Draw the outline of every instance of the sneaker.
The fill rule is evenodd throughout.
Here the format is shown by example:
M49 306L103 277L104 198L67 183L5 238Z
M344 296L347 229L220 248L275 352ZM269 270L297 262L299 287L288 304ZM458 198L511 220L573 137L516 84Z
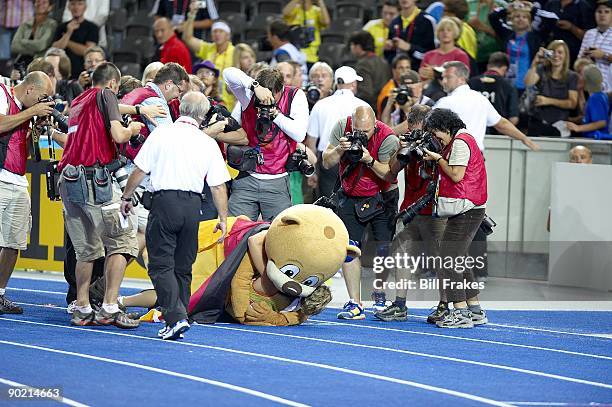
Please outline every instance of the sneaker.
M3 314L23 314L23 309L7 298L6 297L5 295L1 295L0 298L0 315Z
M183 334L190 329L190 325L186 319L182 319L172 326L168 326L161 334L161 339L166 340L174 340L183 338ZM158 335L159 337L159 332Z
M488 319L484 310L480 310L482 311L479 313L472 312L472 319L471 317L474 326L481 325L488 323Z
M72 314L72 317L70 321L71 325L82 326L88 326L97 325L96 318L96 313L92 309L92 312L88 314L75 309Z
M381 311L375 312L374 316L379 319L386 322L397 321L407 321L407 306L400 306L394 303L393 303Z
M386 305L386 298L384 293L372 293L372 300L374 301L373 308L374 313L383 311L387 308Z
M437 327L442 328L473 328L474 324L471 318L472 313L468 309L468 316L462 314L460 309L455 309L441 320L436 322Z
M105 278L106 277L102 276L92 283L89 288L89 292L90 302L97 305L101 306L104 301L105 291Z
M68 314L73 314L73 313L76 309L76 300L75 300L69 304L68 305L66 309Z
M448 307L443 307L439 305L436 307L432 308L432 312L428 315L427 319L427 323L434 324L435 324L443 319L448 315L450 314Z
M140 321L129 318L128 315L120 311L114 313L110 313L106 312L102 307L96 314L96 322L101 325L113 325L118 327L122 329L133 329L139 327Z
M337 319L356 320L360 320L365 319L366 315L364 310L362 306L351 300L345 304L343 308L343 311L337 314Z

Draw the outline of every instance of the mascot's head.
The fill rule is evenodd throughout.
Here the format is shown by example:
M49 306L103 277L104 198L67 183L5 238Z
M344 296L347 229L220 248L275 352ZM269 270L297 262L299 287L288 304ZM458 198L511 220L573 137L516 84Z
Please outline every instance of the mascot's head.
M341 219L329 209L314 205L296 205L281 212L273 221L267 233L265 241L265 248L268 258L266 270L267 275L281 293L294 297L308 297L319 286L334 275L340 268L347 256L356 257L360 256L360 251L357 247L350 245L348 232Z

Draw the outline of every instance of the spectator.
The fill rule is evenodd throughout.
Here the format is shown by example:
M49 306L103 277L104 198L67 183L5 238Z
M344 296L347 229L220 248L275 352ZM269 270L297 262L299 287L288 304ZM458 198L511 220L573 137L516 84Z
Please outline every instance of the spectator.
M257 59L255 51L247 44L243 43L235 44L234 50L233 61L233 66L238 68L247 73L250 69L256 62Z
M594 62L588 58L578 58L575 62L573 67L574 71L578 75L577 94L578 94L577 107L573 110L572 115L574 116L570 116L568 120L574 122L582 121L583 116L586 104L586 100L584 88L584 82L583 69L587 66L592 64Z
M391 92L399 86L401 82L400 80L402 75L407 74L411 69L411 65L410 58L406 55L399 54L392 62L392 77L382 88L378 95L376 103L377 113L379 117L382 115L383 110L387 103L387 100L391 94Z
M283 8L282 12L284 21L289 25L298 25L306 29L311 40L309 46L300 50L306 55L306 60L309 69L318 59L318 51L320 43L320 34L321 30L329 25L331 20L324 0L290 0L288 4Z
M359 31L352 34L349 40L351 54L357 58L357 62L355 66L358 75L364 79L358 86L356 97L366 101L375 110L377 97L390 77L389 67L385 60L375 54L374 49L374 40L371 34L366 31Z
M3 13L0 16L0 60L7 60L11 58L11 47L12 39L18 29L18 27L27 22L34 14L34 6L32 0L6 0L2 2Z
M158 3L159 5L156 11L156 16L168 18L172 23L173 28L181 34L185 29L185 22L189 12L192 0L160 0ZM198 8L196 12L193 24L194 34L197 38L203 38L206 30L210 29L214 21L219 18L218 12L214 0L206 0L203 2L207 5L203 8Z
M110 0L86 0L87 4L87 8L85 11L84 18L89 21L95 24L99 27L99 38L98 45L105 48L108 47L106 30L105 25L108 19L110 12ZM62 22L68 22L73 19L67 3L62 16Z
M297 70L293 65L288 62L290 61L285 61L277 64L277 69L282 73L285 86L289 86L298 87L296 84L296 76L300 76L300 83L301 81L301 71L298 66Z
M320 100L331 95L333 92L332 85L333 87L333 71L331 67L325 62L319 61L310 68L309 75L310 84L311 83L317 86L320 92Z
M67 55L71 61L72 73L71 79L76 79L76 74L83 71L84 62L83 57L87 49L97 44L99 37L98 26L91 22L85 19L84 15L87 7L85 0L69 0L68 6L73 19L58 26L55 35L55 41L52 46L58 48L66 50Z
M548 50L553 51L553 58L545 58L545 49L541 47L525 77L525 86L532 86L537 85L537 94L534 104L535 108L529 116L528 127L528 134L532 136L561 137L559 127L563 127L558 122L567 120L571 110L576 107L578 98L577 91L578 75L569 69L570 57L567 44L559 39L549 43Z
M97 66L106 61L106 56L104 50L98 46L94 46L87 49L84 56L84 70L79 76L78 81L81 86L85 89L91 87L91 80L90 76L93 71Z
M611 108L609 97L602 89L603 76L596 65L590 65L584 68L584 89L589 95L586 105L583 124L579 125L571 122L566 122L567 128L571 131L576 133L580 136L597 139L612 139L612 137L608 131L609 127Z
M292 66L294 70L294 74L292 84L292 86L299 88L302 88L304 84L304 78L301 71L301 67L302 67L298 62L293 60L290 60L286 62Z
M603 86L603 91L612 91L612 0L601 0L597 2L597 7L595 13L595 18L597 27L589 30L584 35L580 49L579 56L592 59L600 70L604 79Z
M458 61L463 62L466 66L470 67L470 59L466 52L456 46L456 41L460 36L461 30L454 21L445 16L439 23L436 28L436 36L439 42L439 48L426 52L423 58L419 72L421 78L428 80L433 79L434 75L433 68L441 66L446 62L453 61Z
M387 101L380 118L381 121L392 127L406 120L406 116L410 109L419 99L419 74L411 70L400 77L400 87L392 90ZM398 102L397 97L401 90L404 97L402 97Z
M592 154L591 150L587 147L582 145L578 145L569 150L569 162L571 163L592 164ZM550 211L549 216L550 218Z
M275 67L278 63L290 60L300 63L303 80L307 80L307 73L308 71L305 54L296 48L296 46L289 41L290 35L289 37L290 28L287 24L280 20L275 20L269 25L267 33L267 38L273 49L272 58L270 64L271 67Z
M57 79L55 76L55 70L53 66L50 62L44 60L44 58L36 58L28 65L27 70L27 74L37 71L44 72L48 76L51 81L52 85L52 89L56 89L57 83Z
M157 73L164 65L162 62L156 61L152 62L145 67L142 78L142 85L146 87L147 83L153 81Z
M525 89L524 78L542 42L539 33L531 31L532 19L532 3L525 1L515 1L509 5L508 9L501 8L497 9L489 15L489 21L500 40L503 49L505 49L510 59L510 65L506 76L514 85L518 90L521 95ZM507 15L510 17L511 25L511 29L506 22Z
M476 60L478 67L478 72L483 72L486 68L489 58L492 53L500 50L500 46L496 38L496 34L489 22L489 14L495 8L496 0L469 0L468 3L469 8L468 23L475 31L476 35L478 50Z
M478 50L477 43L476 34L474 30L468 23L464 21L469 11L469 8L466 0L444 0L445 11L444 12L444 17L454 17L459 19L454 21L459 25L460 31L460 35L457 41L457 45L467 53L471 58L476 59Z
M74 99L83 92L83 89L76 80L69 79L71 75L71 62L64 50L56 48L50 48L45 54L45 60L49 62L54 66L57 83L55 93L61 97L61 99L67 102L67 106L69 107Z
M205 61L199 63L195 65L193 69L193 73L200 79L205 87L203 93L217 103L222 102L219 93L219 71L211 61Z
M470 88L480 93L489 100L496 110L501 116L507 118L514 126L518 125L518 94L516 90L509 81L505 78L509 65L509 59L506 53L500 52L495 52L490 56L486 71L481 75L470 79L468 83Z
M405 53L409 55L411 60L413 70L418 71L420 64L425 53L430 50L435 48L434 39L434 27L436 23L434 19L416 7L416 0L399 0L400 10L400 15L393 20L390 25L389 36L385 44L385 49L384 54L387 61L391 62L395 56L401 53Z
M11 45L11 53L20 55L19 60L26 62L28 58L30 61L34 58L43 56L45 52L51 44L57 28L57 22L48 17L53 7L53 3L49 0L36 0L34 3L34 18L20 25L13 38Z
M382 18L368 21L364 26L362 30L369 32L374 39L375 45L375 51L378 56L382 58L384 49L385 43L389 36L389 28L391 23L399 14L399 6L396 0L385 0L381 12Z
M120 99L124 97L127 94L138 88L143 87L141 80L137 79L130 75L122 75L119 86L119 89L117 93L117 98Z
M227 23L220 20L216 21L211 27L211 36L212 42L206 42L193 36L193 24L195 17L195 3L193 1L191 11L186 22L182 37L186 44L196 57L202 60L208 60L214 63L215 67L220 70L219 92L224 103L230 111L235 103L235 98L224 84L223 75L224 68L234 66L234 46L231 41L231 30Z
M159 55L159 61L165 64L171 62L179 63L187 72L192 72L192 65L190 53L186 46L175 34L169 19L164 17L159 19L153 24L154 33L158 46L157 54Z

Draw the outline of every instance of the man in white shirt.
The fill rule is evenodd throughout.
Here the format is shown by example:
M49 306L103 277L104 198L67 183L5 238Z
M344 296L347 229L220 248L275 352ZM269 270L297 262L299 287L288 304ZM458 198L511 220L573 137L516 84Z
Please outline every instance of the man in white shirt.
M3 221L0 225L0 315L4 313L21 314L24 310L5 297L5 289L16 263L19 250L25 250L27 246L27 235L30 229L30 197L28 193L28 182L26 176L27 149L29 122L34 116L48 116L53 110L54 102L38 103L40 98L54 94L54 89L51 81L45 73L37 71L27 75L21 83L13 88L0 84L0 217Z
M85 19L94 23L99 27L99 38L98 45L102 47L107 47L107 38L105 25L110 13L110 0L95 0L95 2L91 0L87 0L87 8L84 15ZM73 19L73 17L70 11L68 2L67 1L62 17L62 22L67 22Z
M612 17L612 0L598 0L595 12L595 19L598 26L585 32L579 52L579 57L586 57L593 60L601 72L604 79L603 84L603 91L612 91Z
M218 145L212 138L202 132L199 127L210 107L208 99L200 92L187 92L180 101L180 116L174 123L157 127L150 135L134 160L136 167L130 176L122 197L121 212L126 217L132 208L132 195L146 174L150 175L153 197L146 233L146 241L149 254L148 272L156 291L158 300L167 326L159 331L159 337L168 340L178 339L189 327L187 316L193 263L197 255L199 218L204 180L210 186L214 203L219 214L219 222L215 230L222 230L221 242L226 235L227 205L227 192L225 184L230 178ZM220 121L215 131L222 130L227 121Z
M356 97L357 83L363 80L352 67L342 66L335 71L334 80L337 89L332 95L317 102L312 109L308 125L307 136L305 144L312 150L317 152L318 160L317 174L308 179L309 186L318 187L318 196L328 196L332 193L338 177L337 165L327 170L322 165L322 154L327 148L331 131L338 121L350 115L358 106L369 106L366 102Z
M232 183L232 192L229 202L229 211L232 216L245 215L252 220L257 220L260 214L265 221L270 221L283 210L291 206L291 198L289 190L289 178L285 166L291 154L296 150L297 144L304 141L308 124L308 104L303 90L285 86L282 73L277 68L268 68L259 72L256 81L237 68L231 67L224 70L223 77L229 90L235 95L241 106L241 124L247 135L252 154L250 169L241 172ZM268 108L272 121L269 126L264 125L261 115L262 108Z
M460 61L452 61L444 64L444 71L442 75L442 85L448 96L442 98L435 104L434 108L446 108L455 112L466 125L468 132L475 138L480 149L484 152L484 139L487 127L493 127L501 133L520 141L529 148L535 151L539 150L539 146L517 128L508 120L500 116L488 99L478 92L471 90L467 84L469 73L468 67Z

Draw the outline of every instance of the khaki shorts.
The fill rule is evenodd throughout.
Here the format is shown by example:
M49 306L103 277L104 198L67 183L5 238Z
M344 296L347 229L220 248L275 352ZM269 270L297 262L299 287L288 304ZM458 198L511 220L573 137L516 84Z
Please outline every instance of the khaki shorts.
M27 247L27 235L30 231L31 227L31 202L27 187L12 184L0 181L0 216L1 220L0 231L0 247L10 248L18 250L25 250Z
M65 200L66 193L64 187L60 184L60 193L62 197L65 226L67 232L74 245L77 261L86 262L94 261L98 258L115 254L121 254L133 257L138 257L138 246L136 237L137 223L137 215L130 215L125 223L121 222L122 216L120 212L120 192L114 189L112 201L102 205L94 205L93 192L91 186L91 181L87 181L89 192L87 204L83 206L76 205Z

